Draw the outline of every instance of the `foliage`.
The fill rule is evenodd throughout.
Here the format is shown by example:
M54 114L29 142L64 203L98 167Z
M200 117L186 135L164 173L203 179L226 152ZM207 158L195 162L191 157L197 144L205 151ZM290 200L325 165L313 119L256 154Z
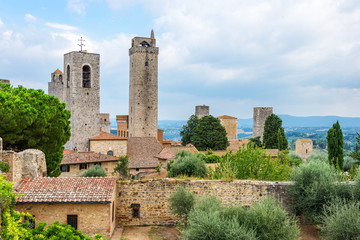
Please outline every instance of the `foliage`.
M349 156L345 156L344 158L343 169L344 171L348 171L354 166L358 164L359 164L359 160L358 160L354 158Z
M159 174L160 174L162 166L162 164L163 163L159 162L156 167L155 169L158 173Z
M338 121L328 130L327 136L328 156L329 163L336 167L340 169L343 169L344 154L343 153L343 134Z
M259 147L262 147L261 138L260 136L256 136L258 137L250 138L249 140Z
M294 166L298 166L302 163L302 159L301 156L300 156L294 152L290 152L288 156L289 156L291 160L290 161L291 165Z
M283 240L295 239L299 233L299 229L296 224L296 220L288 216L285 210L273 199L264 199L248 209L241 206L234 206L222 207L220 201L214 197L205 197L199 201L189 215L189 221L190 225L184 234L184 239L231 239L258 239Z
M282 126L282 121L277 115L273 114L272 114L267 117L264 127L263 141L263 145L268 149L273 149L286 150L288 146L288 142L287 142L284 129Z
M128 177L129 175L128 159L128 155L123 155L125 156L120 156L117 164L115 168L114 169L114 173L118 173L119 174L124 178Z
M219 165L215 167L215 170L210 173L211 177L215 179L231 178L232 176L238 179L245 179L272 180L289 180L292 169L289 162L288 163L289 158L279 159L280 158L272 159L270 156L266 155L266 152L252 143L249 143L245 149L241 149L234 154L228 153L223 156L221 160Z
M322 239L331 240L346 240L359 239L360 233L360 201L350 201L344 200L339 198L333 201L328 205L324 205L322 214L320 218L321 225L319 225L320 229L321 229Z
M196 115L191 115L188 121L187 120L187 124L183 126L183 129L184 130L180 131L180 136L182 137L181 142L183 146L185 146L190 143L191 143L191 140L194 134L194 130L197 125L198 125L199 119Z
M186 125L183 126L183 130L179 133L182 137L182 144L185 145L191 143L199 150L205 150L209 149L216 150L225 150L228 145L229 145L225 128L221 125L220 120L210 115L209 116L205 116L199 119L193 114L188 121Z
M202 152L196 153L194 154L197 155L201 157L205 162L206 163L216 163L220 162L221 158L222 157L216 154L213 154L212 151L208 151L208 153L206 154L200 153Z
M324 163L328 163L328 155L325 153L321 151L317 150L314 149L312 153L307 157L306 162L309 163L313 161L320 161Z
M356 138L356 143L354 148L354 152L353 150L349 155L349 156L358 160L359 162L360 160L360 135L357 131L356 134L358 135L354 138Z
M198 177L204 177L207 175L207 171L205 163L202 159L202 157L198 155L192 155L190 152L190 156L186 151L182 151L182 152L178 154L175 160L170 162L167 167L168 171L168 176L171 177L175 177L181 175L185 175L191 177L191 176Z
M169 201L170 205L169 204L170 209L174 215L176 215L181 219L183 220L186 229L188 221L188 216L191 210L193 209L195 201L195 198L193 194L185 189L183 186L179 186L176 190L170 197L168 201Z
M59 102L59 100L53 96L45 94L42 90L27 89L21 86L15 88L8 84L4 84L0 83L0 135L3 139L4 149L19 151L31 148L39 149L45 153L46 157L47 170L49 176L57 176L61 173L59 165L62 160L63 152L63 145L70 139L70 111L65 110L65 104Z
M0 161L0 171L4 173L5 173L9 172L10 168L9 164L4 162Z
M101 165L96 164L91 167L80 176L85 177L104 177L106 176L106 172L105 171L101 166Z

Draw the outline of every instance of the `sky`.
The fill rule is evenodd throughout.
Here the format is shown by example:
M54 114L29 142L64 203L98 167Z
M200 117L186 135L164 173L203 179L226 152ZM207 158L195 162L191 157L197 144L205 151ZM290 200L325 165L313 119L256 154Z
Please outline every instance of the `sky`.
M57 68L63 71L63 54L80 50L78 38L83 37L86 51L100 54L101 96L100 104L102 113L110 113L111 117L128 114L129 62L128 50L131 45L131 39L136 36L149 37L153 28L159 49L159 95L158 114L160 120L186 120L194 113L196 105L210 105L210 114L215 116L228 115L240 118L252 118L253 107L272 106L276 114L287 114L297 116L327 116L360 117L360 1L356 0L173 0L59 0L55 1L41 0L32 1L24 0L11 1L0 0L0 78L9 79L12 85L47 90L51 75Z

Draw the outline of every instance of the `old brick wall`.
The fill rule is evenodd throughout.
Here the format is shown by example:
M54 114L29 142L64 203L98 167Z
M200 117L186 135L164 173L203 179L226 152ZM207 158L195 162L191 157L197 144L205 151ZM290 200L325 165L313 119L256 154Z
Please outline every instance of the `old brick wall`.
M125 140L90 140L90 151L97 153L99 152L105 154L107 154L109 150L113 151L115 157L116 156L127 155L127 139L123 139Z
M143 224L154 225L170 225L175 223L176 219L170 212L168 206L168 199L179 185L183 185L188 189L199 197L203 197L209 195L217 196L224 204L232 204L251 205L263 198L267 196L274 196L282 203L285 208L288 208L290 199L285 191L285 187L292 183L288 182L268 182L260 181L238 180L229 182L214 180L187 180L161 179L163 180L126 181L118 182L118 186L117 222L118 226L123 225L139 225ZM139 217L133 217L134 213L136 216L136 207L139 207Z

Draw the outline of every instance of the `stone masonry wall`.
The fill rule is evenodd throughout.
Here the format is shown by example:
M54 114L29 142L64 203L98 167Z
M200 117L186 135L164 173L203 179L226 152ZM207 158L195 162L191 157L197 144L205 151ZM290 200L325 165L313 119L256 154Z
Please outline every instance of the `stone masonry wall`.
M127 153L127 140L125 139L123 140L90 140L90 151L97 153L99 152L103 154L107 154L109 150L113 151L114 155L115 156L119 156L126 155Z
M237 139L237 119L235 118L220 118L221 125L225 128L227 135L228 139L231 140L233 139Z
M209 106L205 105L197 105L199 106L195 106L195 114L198 118L202 118L202 117L210 115L209 114Z
M290 200L289 197L285 191L285 187L292 183L288 182L271 182L242 180L238 180L229 182L214 180L187 180L163 179L162 180L126 181L118 182L117 207L117 225L139 225L143 224L154 225L171 225L175 223L176 217L170 213L168 206L168 199L180 184L184 186L199 197L203 197L207 195L212 195L216 196L221 200L223 204L232 204L251 205L263 198L267 196L274 196L282 203L285 208L288 208ZM136 208L138 208L139 217L136 217L137 212Z
M267 117L273 113L273 108L271 107L254 107L253 116L253 138L260 136L261 140L263 140L264 127L265 123Z

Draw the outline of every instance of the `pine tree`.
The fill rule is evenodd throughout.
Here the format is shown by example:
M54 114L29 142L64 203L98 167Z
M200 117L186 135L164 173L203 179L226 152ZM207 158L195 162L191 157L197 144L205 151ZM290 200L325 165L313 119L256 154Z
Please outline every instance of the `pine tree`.
M330 164L340 169L343 169L343 163L344 159L343 150L343 136L341 128L339 123L338 121L328 130L327 137L328 155L328 159L330 163Z

